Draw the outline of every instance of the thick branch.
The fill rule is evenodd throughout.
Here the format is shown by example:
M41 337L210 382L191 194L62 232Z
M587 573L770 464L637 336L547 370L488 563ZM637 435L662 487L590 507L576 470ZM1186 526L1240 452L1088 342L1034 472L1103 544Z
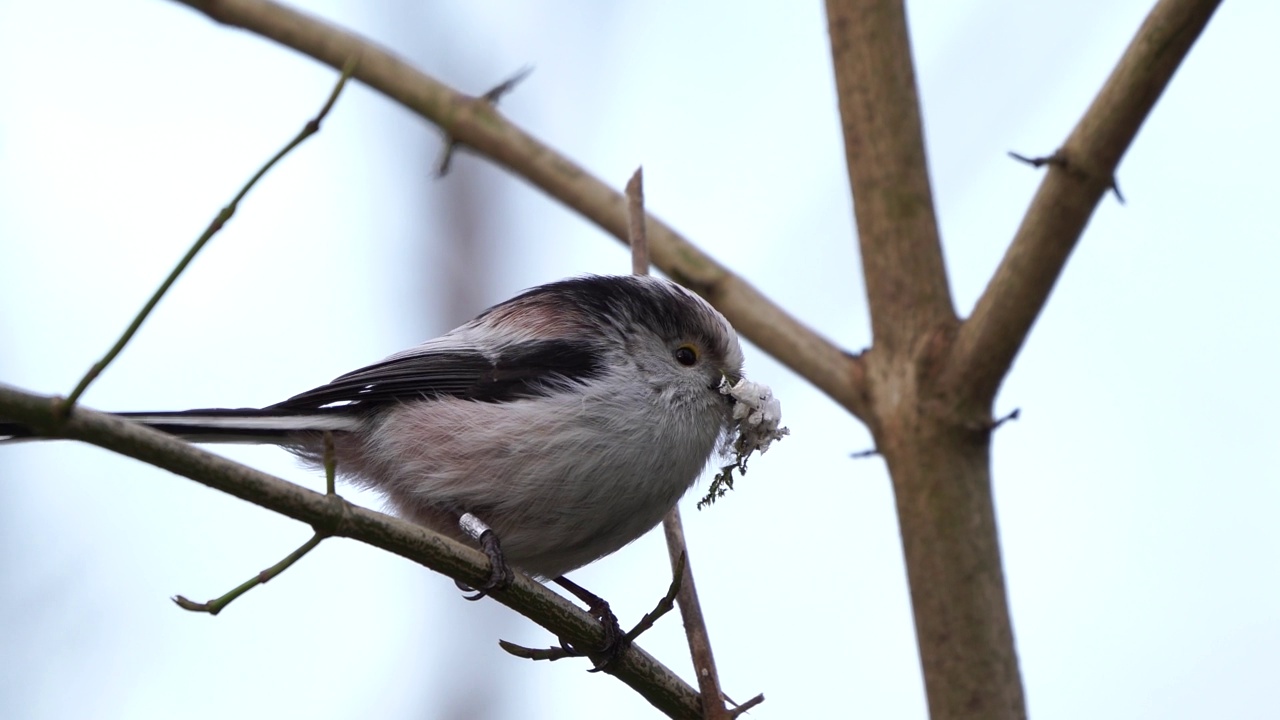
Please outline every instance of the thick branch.
M989 407L1003 379L1024 342L1100 199L1112 186L1117 165L1173 75L1208 22L1221 0L1161 0L1152 10L1098 95L1048 166L1048 170L1011 245L969 319L964 322L958 334L944 382L976 407Z
M936 327L955 322L928 177L920 112L904 7L900 0L828 0L827 9L838 98L875 347L893 357L916 350L915 343Z
M866 355L872 416L868 422L892 476L930 715L934 718L1025 718L1026 712L1003 575L990 481L987 436L969 431L962 417L938 413L933 374L958 322L952 305L932 201L905 11L901 0L827 0L836 82L874 336L873 348Z
M451 138L494 160L625 242L627 235L626 198L599 179L503 118L490 103L455 91L368 40L297 11L263 0L178 0L219 22L262 35L338 69L352 55L360 59L354 77L437 125ZM811 382L856 415L863 416L862 369L860 361L813 331L659 220L649 214L647 224L652 262L674 279L703 295L725 314L739 332Z
M489 578L488 562L483 554L415 524L348 503L336 495L320 494L221 457L176 438L114 416L76 406L70 418L60 422L56 411L58 398L35 395L0 384L0 417L26 424L43 435L84 441L179 474L247 501L311 525L318 532L355 539L406 558L472 586L480 585ZM577 647L597 647L603 643L603 632L598 622L572 604L521 573L509 589L488 593L495 599L522 614ZM635 646L607 669L670 717L700 718L701 702L696 692L650 655Z

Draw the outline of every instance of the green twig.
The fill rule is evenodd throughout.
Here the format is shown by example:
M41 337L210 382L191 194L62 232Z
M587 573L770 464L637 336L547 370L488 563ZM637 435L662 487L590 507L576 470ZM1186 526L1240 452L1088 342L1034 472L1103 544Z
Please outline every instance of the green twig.
M222 209L199 238L195 242L144 306L118 340L102 359L94 364L60 406L60 414L65 418L89 386L122 351L173 284L184 271L197 254L234 214L239 203L259 180L280 160L293 149L319 130L321 121L326 117L335 103L346 82L356 69L356 60L353 56L345 65L338 81L325 104L317 115L309 121L297 135L253 175L229 204Z
M324 466L326 481L326 493L332 496L336 496L336 466L337 462L335 446L332 431L325 431L323 436L324 452Z
M195 612L206 612L212 615L216 615L229 604L252 588L265 583L277 576L316 547L328 534L317 532L304 544L274 565L221 596L205 603L196 603L181 595L174 596L173 601L184 609Z
M196 603L181 595L173 597L174 602L184 609L195 612L206 612L215 616L230 603L257 585L264 584L280 574L312 550L330 534L317 530L312 538L282 560L218 598L205 603ZM335 486L336 468L336 452L332 432L326 431L324 435L324 446L323 465L325 470L327 495L336 498Z

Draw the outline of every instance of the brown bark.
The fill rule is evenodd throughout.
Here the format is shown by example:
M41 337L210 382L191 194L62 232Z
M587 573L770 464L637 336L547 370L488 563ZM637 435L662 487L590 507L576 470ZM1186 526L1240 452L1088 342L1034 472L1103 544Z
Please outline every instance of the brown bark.
M863 356L865 402L862 413L892 476L931 718L1025 718L1027 713L1004 582L992 494L989 452L994 397L1098 202L1113 185L1115 168L1150 110L1218 4L1215 0L1163 0L1153 10L1101 92L1062 148L1046 160L1047 175L1000 267L968 320L959 322L952 307L931 198L905 11L901 0L827 0L836 82L875 343Z

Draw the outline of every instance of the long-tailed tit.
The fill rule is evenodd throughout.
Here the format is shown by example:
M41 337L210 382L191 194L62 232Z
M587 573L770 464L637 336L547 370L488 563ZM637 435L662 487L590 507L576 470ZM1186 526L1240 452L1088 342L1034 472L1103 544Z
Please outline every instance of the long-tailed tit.
M354 484L379 490L401 516L445 534L482 545L493 562L495 587L506 577L502 560L533 575L552 579L621 548L657 524L698 477L720 442L744 427L743 417L761 415L761 408L740 408L743 357L736 334L725 318L697 295L670 281L643 276L590 276L539 286L496 306L449 333L267 408L124 414L131 419L197 442L271 443L285 447L313 466L323 464L323 432L333 433L337 473ZM778 436L776 400L764 425L763 444ZM30 436L30 429L0 421L0 439Z

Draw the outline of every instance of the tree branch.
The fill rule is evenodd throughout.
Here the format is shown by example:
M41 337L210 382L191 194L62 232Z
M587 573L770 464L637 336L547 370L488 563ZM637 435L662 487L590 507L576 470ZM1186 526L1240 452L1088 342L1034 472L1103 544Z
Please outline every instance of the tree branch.
M876 351L895 356L914 353L916 342L937 326L956 323L934 212L905 9L899 0L828 0L827 8L835 77L862 261Z
M1015 240L969 321L957 323L950 302L931 206L902 0L827 0L833 53L875 340L866 356L871 430L892 475L931 718L1026 718L1026 708L1003 575L990 474L991 405L994 395L1101 195L1115 186L1112 174L1120 158L1217 3L1203 0L1161 0L1079 126L1046 164L1049 172Z
M520 176L624 242L627 235L626 199L617 191L502 117L489 102L453 90L370 41L305 14L266 0L178 0L218 22L254 32L338 69L350 56L359 58L354 77L440 127L449 139L466 145ZM647 221L652 262L670 277L703 295L731 321L738 331L861 418L864 406L862 361L813 331L651 214Z
M936 373L959 323L952 305L931 195L914 71L903 0L826 0L834 67L874 338L873 346L866 354L871 429L892 478L930 716L936 720L955 718L1025 718L1026 710L1009 612L991 491L988 435L967 430L969 418L952 415L937 399Z
M672 507L663 519L662 524L672 568L676 576L673 586L678 588L677 596L700 694L703 720L728 720L729 714L725 706L708 631L697 594L679 507ZM638 168L626 185L625 193L628 203L628 242L631 248L632 272L639 275L648 275L650 263L646 228L642 168Z
M1219 4L1221 0L1161 0L1149 14L1112 73L1062 147L1056 153L1014 239L971 315L960 327L942 382L974 407L989 407L1101 198L1114 186L1115 169L1151 110Z
M159 467L312 526L317 533L351 538L391 552L474 587L489 579L489 563L483 554L420 526L352 504L335 495L320 494L221 457L176 438L120 418L78 406L66 420L58 416L59 398L36 395L0 384L0 417L27 425L44 437L57 437L87 442ZM489 595L578 647L598 647L604 642L603 631L598 622L566 600L525 575L518 573L511 587ZM669 717L700 718L701 702L696 692L665 666L636 646L607 669Z

